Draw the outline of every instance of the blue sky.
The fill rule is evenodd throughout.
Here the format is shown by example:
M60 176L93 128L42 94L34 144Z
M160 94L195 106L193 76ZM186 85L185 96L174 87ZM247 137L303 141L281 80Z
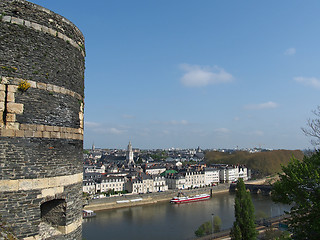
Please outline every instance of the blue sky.
M125 148L130 139L136 148L194 148L198 146L205 148L261 147L279 149L301 149L311 147L309 138L303 135L301 128L305 126L308 118L313 117L311 111L319 105L320 81L320 31L320 1L298 1L292 0L274 1L162 0L110 0L106 1L98 0L89 2L81 0L33 0L32 2L43 6L67 18L79 27L86 39L85 106L85 126L84 147L89 148L94 141L95 147L108 148Z

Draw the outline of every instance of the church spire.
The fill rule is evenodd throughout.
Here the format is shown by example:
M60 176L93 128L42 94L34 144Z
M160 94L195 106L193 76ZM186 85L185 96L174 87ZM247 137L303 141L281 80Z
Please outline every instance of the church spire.
M133 158L133 152L131 142L130 140L127 148L126 156L126 160L128 163L128 165L133 165L135 164Z

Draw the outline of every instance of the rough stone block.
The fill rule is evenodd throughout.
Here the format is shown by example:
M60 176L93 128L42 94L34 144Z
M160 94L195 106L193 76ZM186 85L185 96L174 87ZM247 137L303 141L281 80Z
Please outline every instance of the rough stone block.
M7 130L8 129L19 130L19 125L21 124L14 122L7 122L6 125Z
M24 21L25 20L14 17L12 17L11 19L11 23L17 24L20 25L24 25Z
M18 179L19 189L20 190L25 190L23 191L30 190L34 187L33 186L32 181L34 180L31 179L20 179L19 181Z
M57 31L51 28L49 28L49 34L53 35L51 36L56 36L57 32Z
M53 138L60 138L60 132L50 132L50 137Z
M3 16L2 19L3 22L9 22L10 24L11 20L11 16Z
M36 125L36 130L39 131L44 131L45 127L44 125Z
M62 187L53 187L55 188L51 188L43 189L42 192L42 196L43 198L51 196L55 196L57 194L63 193L64 188Z
M4 102L0 102L0 111L4 111L5 106Z
M47 84L47 90L49 91L53 91L53 85L51 84Z
M27 27L31 27L31 22L26 20L25 19L24 25Z
M23 104L17 103L8 102L7 105L7 109L8 113L22 114L23 112Z
M14 191L18 191L18 181L16 180L0 180L0 192Z
M58 132L60 132L61 131L60 127L56 126L53 126L53 131Z
M42 132L40 131L35 131L34 133L34 137L38 138L42 138L43 136L42 137Z
M39 189L48 188L49 186L49 179L47 178L43 178L39 179L33 179L32 185L33 183L33 189Z
M65 35L60 32L58 32L58 38L63 39L64 39L64 37Z
M39 89L46 90L47 88L46 84L44 83L42 83L38 82L37 85L38 90Z
M65 88L61 87L61 89L60 89L62 94L66 94L67 92Z
M45 26L42 26L42 32L47 33L49 33L49 28Z
M26 137L34 137L34 131L30 130L25 130L25 134L24 132L25 136Z
M29 124L20 124L20 130L29 130Z
M14 85L8 85L8 92L16 92L18 90L18 86Z
M1 91L0 89L0 101L3 102L5 101L5 91Z
M0 129L0 136L7 137L14 137L15 133L13 129Z
M6 119L7 122L15 122L16 120L16 114L7 114Z
M29 130L36 131L37 129L37 125L29 124Z
M5 85L4 84L0 84L0 89L1 91L5 91ZM3 76L2 78L4 78Z
M15 130L15 137L24 137L24 130Z
M41 25L40 25L36 23L31 22L31 27L35 29L36 30L41 31Z
M50 138L50 132L43 131L42 134L43 138Z
M37 87L37 82L33 81L27 81L30 83L30 87L35 88Z
M15 93L13 92L8 92L7 97L7 101L10 102L15 102Z
M61 88L59 86L53 85L53 91L57 93L60 93L61 92Z
M45 131L52 132L54 128L54 126L45 125Z

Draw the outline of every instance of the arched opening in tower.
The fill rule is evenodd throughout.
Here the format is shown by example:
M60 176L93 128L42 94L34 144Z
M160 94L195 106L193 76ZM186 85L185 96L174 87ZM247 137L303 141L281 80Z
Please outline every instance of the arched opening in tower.
M66 201L63 199L53 199L55 200L48 201L42 204L41 205L41 220L44 222L48 223L53 226L66 226Z

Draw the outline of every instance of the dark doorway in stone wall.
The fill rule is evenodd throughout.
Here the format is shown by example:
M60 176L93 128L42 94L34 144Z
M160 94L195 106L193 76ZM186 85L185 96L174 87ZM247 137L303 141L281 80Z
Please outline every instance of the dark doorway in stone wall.
M41 220L44 222L48 223L53 226L66 226L66 201L63 199L53 199L55 200L48 201L42 204L41 205Z

